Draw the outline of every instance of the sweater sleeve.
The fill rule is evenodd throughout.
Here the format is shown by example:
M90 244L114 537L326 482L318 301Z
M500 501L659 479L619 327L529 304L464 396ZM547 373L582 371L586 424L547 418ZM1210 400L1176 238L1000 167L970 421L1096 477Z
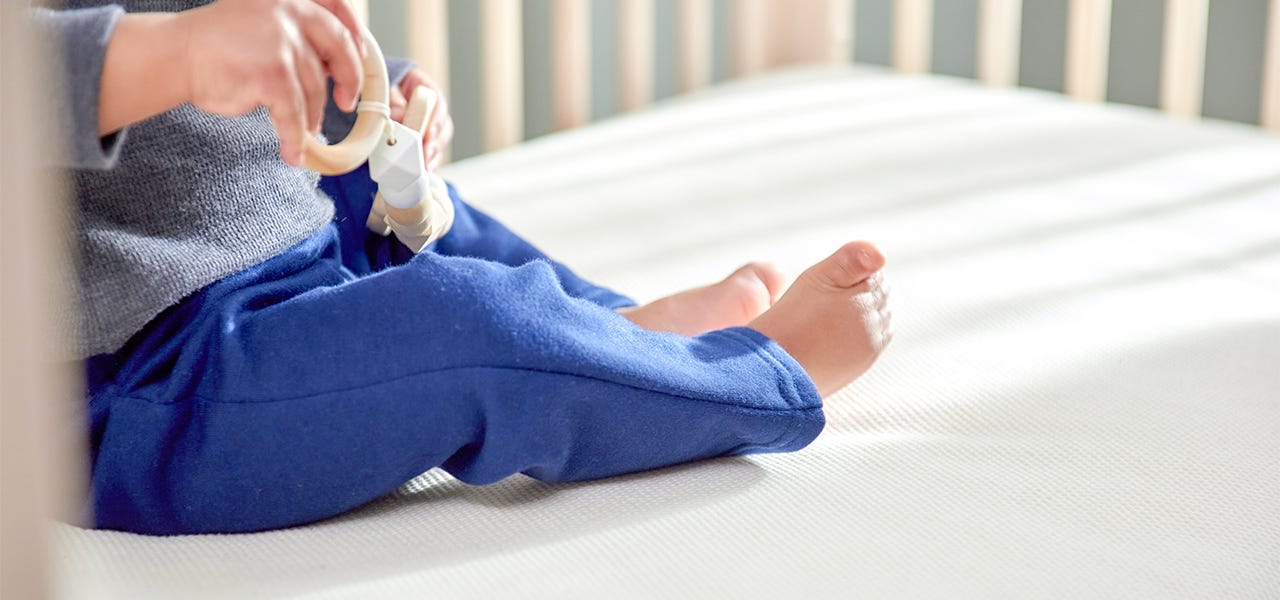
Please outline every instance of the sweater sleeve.
M59 118L52 120L65 149L64 161L67 166L86 169L108 169L115 165L127 130L100 137L98 117L101 81L105 53L115 27L124 10L116 4L94 8L57 11L37 8L32 10L33 21L41 38L49 40L58 55L52 67L50 104Z
M328 95L322 127L322 133L326 139L334 141L343 139L354 125L356 114L352 112L343 112L333 101L333 83L331 79L328 86ZM386 57L389 84L396 87L414 65L412 61L408 59L392 57Z

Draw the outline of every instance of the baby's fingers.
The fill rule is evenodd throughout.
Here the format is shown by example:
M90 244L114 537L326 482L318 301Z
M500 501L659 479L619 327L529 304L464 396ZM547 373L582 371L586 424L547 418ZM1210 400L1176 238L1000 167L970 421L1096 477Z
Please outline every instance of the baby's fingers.
M435 123L428 128L428 134L424 136L425 149L424 153L428 170L434 171L442 165L444 157L443 149L448 145L453 135L453 126L451 118L444 111L444 126L440 128L440 123Z
M307 43L325 65L334 81L334 98L339 107L348 111L354 110L364 76L361 60L353 36L360 36L359 29L354 33L333 13L320 5L312 3L302 3L299 7L298 19Z
M318 58L313 54L303 51L297 53L295 60L297 75L301 89L304 93L305 119L308 134L313 136L318 133L322 124L327 96L327 87L323 67Z
M443 153L438 145L434 142L428 142L424 153L428 171L433 171L437 169L441 166L443 159Z
M397 122L403 123L407 107L407 102L404 95L399 88L391 87L389 91L390 96L388 100L390 111L391 119Z
M352 37L359 55L363 57L366 52L362 32L362 27L350 3L346 0L313 0L330 11L343 25Z
M454 132L454 126L451 116L446 108L442 107L437 113L438 117L433 117L432 138L439 146L444 147L450 145ZM443 98L440 103L444 105Z
M278 91L267 105L271 120L279 138L281 155L285 162L294 166L300 166L303 161L303 148L307 135L307 126L303 92L296 77L289 77L278 84Z

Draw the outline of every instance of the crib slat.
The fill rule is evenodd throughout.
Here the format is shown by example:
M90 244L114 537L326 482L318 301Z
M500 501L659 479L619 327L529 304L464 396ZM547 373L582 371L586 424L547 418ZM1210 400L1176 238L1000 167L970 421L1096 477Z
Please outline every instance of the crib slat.
M790 0L784 10L773 13L771 22L778 31L787 34L776 41L774 64L790 62L809 63L835 63L848 62L852 55L854 0Z
M89 455L77 421L88 423L82 402L83 367L74 364L69 355L73 333L63 328L75 309L69 299L74 279L70 257L72 247L65 234L72 213L59 178L47 167L57 155L49 133L33 115L44 114L52 87L46 77L55 64L40 51L39 34L32 31L26 2L0 3L0 71L4 77L0 90L0 130L5 138L0 150L0 181L8 195L37 201L10 201L0 205L0 335L0 545L0 598L59 598L52 559L58 549L52 539L51 518L77 523L85 516L88 476L84 458Z
M769 66L772 49L772 39L769 34L768 19L771 10L771 3L767 0L735 0L731 5L732 72L735 77L742 77L761 72Z
M1183 117L1196 117L1201 113L1209 4L1209 0L1166 0L1162 72L1161 77L1160 103L1162 108L1172 115Z
M693 91L709 84L711 76L712 38L712 0L679 0L678 5L679 86L681 93Z
M893 36L892 63L895 68L905 73L925 73L931 69L933 0L898 0L894 3L893 18Z
M1271 0L1269 4L1269 12L1266 39L1266 50L1264 68L1260 122L1263 127L1276 131L1280 131L1280 0Z
M551 25L553 101L553 126L558 130L577 127L587 123L590 115L590 57L589 6L587 0L553 0Z
M1101 102L1105 99L1110 40L1111 0L1070 0L1067 27L1067 45L1065 61L1065 93L1080 100Z
M619 104L622 111L634 110L652 102L654 93L654 0L620 0L618 8L619 54Z
M483 0L481 7L482 107L484 118L484 146L486 150L496 150L519 142L523 136L521 47L522 43L521 8L520 0Z
M1022 5L1022 0L982 0L979 7L977 73L979 79L991 85L1000 86L1011 86L1017 84L1020 61L1020 48Z
M449 50L447 0L414 0L406 5L405 13L408 57L426 72L440 87L446 98L450 99L449 84ZM451 146L446 146L443 150L443 160L448 162Z
M406 25L408 57L429 74L447 95L449 88L449 50L447 0L414 0L406 5Z
M427 73L440 87L447 99L449 95L449 49L447 0L415 0L405 4L402 15L406 37L406 56ZM361 19L368 23L370 6L367 0L353 0L352 5ZM443 150L443 158L447 163L452 148L447 145Z

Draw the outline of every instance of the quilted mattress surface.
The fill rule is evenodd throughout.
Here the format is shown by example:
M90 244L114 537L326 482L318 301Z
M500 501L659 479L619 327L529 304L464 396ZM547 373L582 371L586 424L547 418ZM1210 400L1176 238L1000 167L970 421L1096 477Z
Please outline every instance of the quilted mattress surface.
M429 472L387 498L325 523L253 535L156 538L56 526L57 591L66 598L491 598L495 597L972 598L1013 597L1162 598L1280 598L1280 138L1240 125L1175 121L1145 109L1080 104L1044 92L986 89L970 82L844 67L785 71L663 103L652 109L453 165L445 171L467 197L587 276L644 300L720 278L748 259L771 260L793 275L852 238L874 240L888 255L895 306L895 341L871 373L827 402L828 426L811 447L793 454L721 459L584 484L547 485L519 476L488 487L468 487L439 472Z

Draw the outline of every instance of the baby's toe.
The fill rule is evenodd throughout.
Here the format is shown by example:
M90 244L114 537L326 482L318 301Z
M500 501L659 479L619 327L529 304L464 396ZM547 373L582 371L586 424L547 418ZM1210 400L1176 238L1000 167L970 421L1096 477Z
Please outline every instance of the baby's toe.
M885 265L885 257L871 242L855 241L844 245L829 257L811 267L806 273L820 283L837 288L844 289L855 287L868 279Z
M754 284L762 285L768 297L766 308L774 303L785 289L786 279L782 272L771 263L752 262L741 267L730 275L728 279L748 280Z

